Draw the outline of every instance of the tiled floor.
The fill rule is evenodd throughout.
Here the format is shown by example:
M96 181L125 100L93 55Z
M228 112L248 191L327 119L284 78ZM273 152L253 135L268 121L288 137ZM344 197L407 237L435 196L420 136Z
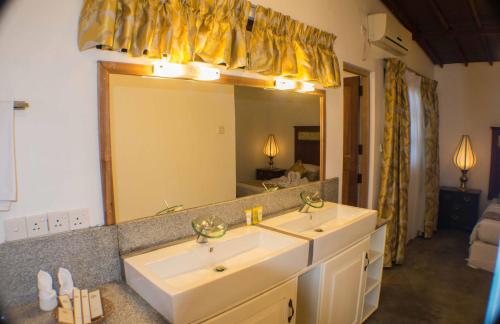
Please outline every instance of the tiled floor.
M409 243L407 250L407 258L405 264L384 271L380 304L379 308L365 323L371 324L380 323L468 323L482 323L487 303L492 274L486 271L472 269L467 266L465 259L468 253L468 237L467 233L451 230L441 230L431 240L417 239Z

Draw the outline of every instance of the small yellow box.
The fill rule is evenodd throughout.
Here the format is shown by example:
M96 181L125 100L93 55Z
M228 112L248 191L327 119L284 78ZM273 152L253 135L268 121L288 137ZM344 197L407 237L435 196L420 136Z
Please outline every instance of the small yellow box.
M262 206L257 206L252 209L252 216L253 224L257 224L261 222L262 222L263 208Z

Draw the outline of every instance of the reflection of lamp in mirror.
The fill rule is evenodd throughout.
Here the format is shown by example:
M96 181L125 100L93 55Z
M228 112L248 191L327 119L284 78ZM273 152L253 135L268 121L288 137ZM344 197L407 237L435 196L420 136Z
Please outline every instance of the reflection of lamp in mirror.
M274 164L273 159L279 152L279 149L277 143L273 134L270 134L264 147L263 151L265 155L269 157L269 165L271 169L274 168Z
M466 182L468 181L467 174L468 171L475 166L476 162L476 157L474 151L473 153L470 137L467 135L463 135L461 139L454 155L453 161L456 167L462 171L462 175L460 178L460 190L465 191L466 189Z

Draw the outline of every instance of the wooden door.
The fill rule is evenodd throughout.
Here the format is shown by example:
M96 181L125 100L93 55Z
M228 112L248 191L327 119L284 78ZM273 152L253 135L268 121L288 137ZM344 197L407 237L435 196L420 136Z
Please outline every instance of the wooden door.
M344 129L343 152L343 167L342 190L342 203L353 206L358 206L358 176L359 170L358 163L360 124L360 76L344 78Z
M320 305L320 319L319 323L326 324L352 324L361 322L365 288L366 282L366 268L368 265L368 253L370 242L369 238L367 238L339 255L326 262L323 266Z
M500 127L492 127L492 143L491 154L490 175L489 184L488 199L490 200L500 196Z
M292 279L286 283L263 294L214 318L202 323L209 324L232 324L236 323L245 324L282 324L295 323L295 319L298 279Z

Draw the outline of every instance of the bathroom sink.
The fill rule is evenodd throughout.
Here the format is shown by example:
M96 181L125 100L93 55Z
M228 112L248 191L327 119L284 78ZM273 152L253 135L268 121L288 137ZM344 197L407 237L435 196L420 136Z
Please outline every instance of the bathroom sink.
M192 241L174 245L124 259L125 274L127 283L159 312L172 323L187 323L196 322L217 314L259 294L306 268L308 261L308 241L254 226L231 230L222 238L210 240L205 245Z
M260 226L278 230L291 234L305 238L313 242L312 255L309 263L315 263L337 253L370 233L374 230L376 225L377 211L333 203L325 201L325 205L321 208L310 208L307 213L303 213L296 211L281 215L264 221Z

